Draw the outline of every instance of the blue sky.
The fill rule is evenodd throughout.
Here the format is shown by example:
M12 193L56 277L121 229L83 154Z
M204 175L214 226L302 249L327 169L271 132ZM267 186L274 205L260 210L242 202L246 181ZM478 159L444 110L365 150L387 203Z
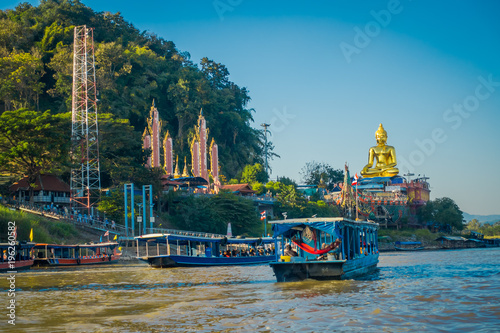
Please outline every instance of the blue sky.
M250 106L256 110L254 128L265 122L271 124L272 140L281 158L271 162L272 177L285 176L301 181L300 170L310 161L324 162L341 169L347 161L352 174L360 171L367 161L369 147L375 145L374 134L381 122L388 133L388 143L396 148L400 174L409 172L427 176L431 185L431 198L451 197L464 212L472 214L500 214L500 177L499 173L500 115L500 3L492 1L297 1L214 0L210 1L148 1L82 0L96 11L119 12L140 30L148 30L175 43L179 50L190 52L192 61L197 62L204 56L226 65L234 82L249 89L252 100ZM20 1L2 1L0 9L12 8Z

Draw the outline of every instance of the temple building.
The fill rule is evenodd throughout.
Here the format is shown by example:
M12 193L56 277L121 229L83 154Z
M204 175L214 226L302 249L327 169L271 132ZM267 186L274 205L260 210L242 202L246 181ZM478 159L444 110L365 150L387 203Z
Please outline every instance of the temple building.
M195 129L195 135L192 140L190 147L191 159L191 167L189 168L187 162L187 158L184 156L184 165L180 167L178 155L174 164L173 139L168 131L165 135L163 141L163 145L160 144L160 139L162 123L159 117L158 111L153 101L146 127L143 136L143 149L151 149L151 155L148 159L146 165L150 168L161 168L161 162L160 164L161 149L163 149L163 168L167 177L165 179L174 178L178 181L183 181L199 185L204 182L209 185L211 181L209 175L212 175L213 189L217 193L220 187L218 155L218 147L213 138L210 145L209 151L207 153L208 131L205 118L201 109ZM210 171L208 168L208 153L210 156ZM180 170L183 170L181 175Z
M427 181L428 177L419 177L415 179L401 177L397 168L396 152L394 147L386 145L387 139L387 133L381 123L375 134L377 145L369 149L368 163L360 172L363 177L359 178L356 176L352 182L346 165L344 182L341 191L330 193L325 198L339 207L339 211L345 216L352 218L367 219L376 221L382 226L400 228L405 217L409 226L420 228L416 216L418 208L426 204L430 199L430 187Z
M147 126L143 134L143 149L151 149L151 154L146 163L149 168L157 168L161 167L160 154L160 133L162 124L159 118L159 114L153 99L152 107L151 105L150 115L147 121Z

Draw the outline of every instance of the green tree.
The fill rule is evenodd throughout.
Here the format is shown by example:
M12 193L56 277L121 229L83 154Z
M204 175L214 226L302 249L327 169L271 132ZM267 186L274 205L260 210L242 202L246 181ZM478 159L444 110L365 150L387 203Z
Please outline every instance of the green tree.
M101 179L102 187L115 186L127 181L133 181L142 178L148 178L143 174L148 172L144 167L144 165L147 155L142 149L140 134L130 125L128 120L120 119L115 119L113 115L108 113L98 115L99 129ZM68 122L67 127L71 126Z
M222 234L226 233L228 223L231 223L233 234L237 235L252 236L260 235L262 227L256 211L253 205L252 201L223 191L213 197L199 196L201 197L188 196L181 199L170 209L171 213L170 219L179 229Z
M8 172L19 176L26 175L32 191L31 185L35 183L36 177L41 173L50 172L68 165L67 160L70 142L69 137L70 128L66 125L69 118L69 114L59 115L52 115L49 111L39 112L23 109L15 111L6 111L0 115L0 171ZM30 198L33 199L32 193L30 193Z
M142 33L131 24L125 21L119 13L95 12L78 0L43 0L38 7L23 3L12 10L0 11L0 58L4 59L0 71L2 82L0 89L0 109L14 109L24 105L40 105L40 109L50 109L63 114L71 109L72 73L72 42L74 26L85 25L93 28L96 68L96 78L99 95L98 109L100 113L112 113L114 120L127 119L138 135L133 135L134 140L141 135L145 127L149 108L154 98L164 126L163 131L168 130L174 141L174 150L178 152L180 159L189 154L188 146L201 109L210 130L209 135L218 143L221 171L229 180L240 175L245 165L262 164L264 150L262 132L251 127L254 110L248 107L250 96L248 90L230 81L228 69L223 64L204 58L200 61L200 68L190 60L189 53L179 51L173 42L159 37L152 33ZM110 183L120 183L121 175ZM18 82L13 77L17 75L22 80Z
M332 190L335 184L339 182L343 181L344 176L343 171L339 169L335 169L329 165L325 163L321 163L313 161L307 163L301 170L300 174L302 175L304 183L308 185L319 185L322 179L326 186L327 190Z
M421 222L429 222L429 221L437 223L445 229L450 228L454 228L461 231L464 227L463 220L463 213L452 199L445 197L434 200L428 201L426 205L422 207L418 210L417 214Z
M241 182L244 183L249 183L251 184L257 182L263 183L267 182L268 178L268 176L265 171L263 166L261 164L257 163L253 165L248 165L244 167L241 178Z
M0 58L0 80L2 83L0 86L0 99L4 100L6 110L25 108L32 106L38 107L38 98L45 84L40 80L44 73L43 64L42 60L38 57L29 53L13 51L8 56Z
M477 219L472 219L472 220L468 222L466 227L468 230L475 231L479 231L481 227L481 225Z
M102 196L101 200L98 205L98 210L103 213L109 218L117 222L121 222L124 218L124 192L117 190L112 190L108 196Z

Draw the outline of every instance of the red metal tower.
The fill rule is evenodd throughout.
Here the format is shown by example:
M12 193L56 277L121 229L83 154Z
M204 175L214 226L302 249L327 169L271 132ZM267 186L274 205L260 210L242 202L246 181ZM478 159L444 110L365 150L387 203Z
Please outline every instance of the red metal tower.
M75 26L74 33L73 76L72 99L72 134L71 138L72 148L71 154L73 165L71 173L71 201L74 208L82 210L86 208L87 214L91 215L91 208L100 200L100 177L98 131L97 106L93 34L93 29L85 26Z

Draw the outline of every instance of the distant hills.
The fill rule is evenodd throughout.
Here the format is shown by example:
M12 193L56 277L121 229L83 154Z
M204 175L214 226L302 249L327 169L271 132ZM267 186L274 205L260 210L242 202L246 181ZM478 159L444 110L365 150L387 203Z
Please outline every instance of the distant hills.
M481 224L488 223L494 223L500 221L500 215L472 215L465 212L463 212L464 219L468 222L472 220L473 219L477 219Z

